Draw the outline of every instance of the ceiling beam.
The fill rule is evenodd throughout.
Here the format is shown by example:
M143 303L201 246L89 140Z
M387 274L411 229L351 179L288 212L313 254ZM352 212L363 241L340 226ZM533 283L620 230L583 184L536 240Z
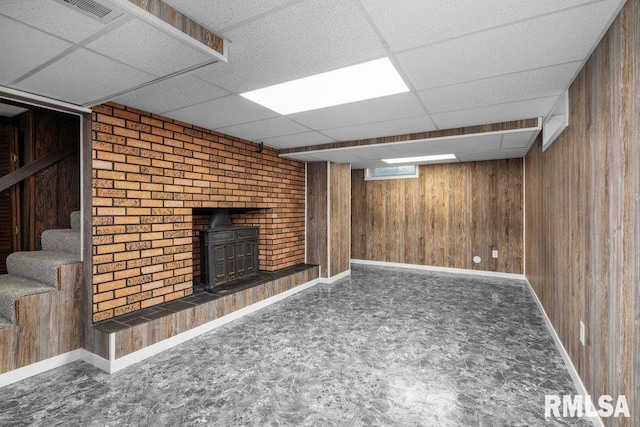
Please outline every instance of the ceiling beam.
M225 55L224 39L220 37L172 7L160 0L127 0L131 3L163 21L178 30L222 55Z
M474 126L450 129L391 136L359 140L330 143L284 149L279 150L280 155L313 151L324 150L381 144L385 144L397 142L428 139L481 133L530 128L538 127L538 118L527 119Z

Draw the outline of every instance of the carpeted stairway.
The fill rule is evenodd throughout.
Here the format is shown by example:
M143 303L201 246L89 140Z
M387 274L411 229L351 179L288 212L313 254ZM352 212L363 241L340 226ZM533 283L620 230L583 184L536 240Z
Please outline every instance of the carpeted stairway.
M71 217L71 229L45 230L41 236L42 250L31 252L16 252L9 255L6 261L8 274L0 276L0 329L15 324L15 301L21 297L39 293L56 291L58 287L58 266L66 264L81 262L80 212L72 212Z

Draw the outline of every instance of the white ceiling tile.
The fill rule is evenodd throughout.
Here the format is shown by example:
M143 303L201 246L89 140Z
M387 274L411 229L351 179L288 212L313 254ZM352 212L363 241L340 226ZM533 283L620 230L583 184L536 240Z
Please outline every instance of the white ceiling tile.
M69 48L71 44L67 42L0 15L0 26L2 38L0 45L0 56L2 63L0 67L0 83L6 85Z
M528 150L524 149L512 149L508 150L481 151L477 152L464 152L457 155L458 159L463 162L472 161L495 160L501 159L520 158L526 156Z
M2 0L2 4L0 13L11 17L37 28L76 43L90 36L104 27L103 24L59 3L52 0Z
M536 68L575 61L580 61L584 59L610 18L615 6L612 2L597 2L587 6L518 23L398 54L396 57L415 89L422 90Z
M291 148L335 142L336 141L318 132L305 132L303 133L267 138L263 139L264 144L279 149Z
M383 162L379 161L375 162L371 161L365 161L367 160L363 161L357 162L352 162L351 165L351 170L362 169L370 168L375 167L380 167L389 166Z
M420 156L438 154L444 154L448 152L444 149L440 140L421 140L419 141L406 141L398 143L384 144L379 144L354 148L350 149L359 157L366 160L371 160L387 158L395 158L415 156Z
M536 1L524 0L493 0L489 2L473 0L458 0L454 2L450 0L406 0L390 2L386 0L361 0L363 5L390 46L393 51L403 50L448 39L540 15L590 2L590 0L540 0Z
M436 129L436 127L428 116L425 115L416 117L404 119L388 121L383 121L361 125L323 130L322 133L339 141L346 141L397 135L431 131Z
M83 105L152 80L155 77L108 59L85 49L79 49L48 66L20 82L17 87L27 91L70 102Z
M316 129L326 129L351 126L388 120L414 117L426 114L414 93L405 93L395 95L378 98L310 111L288 115L292 120L309 127Z
M476 151L499 150L501 142L502 136L501 134L493 134L489 135L478 135L445 139L440 142L445 151L449 153L472 152Z
M347 150L336 150L334 151L327 151L323 152L321 156L322 160L326 161L330 161L336 163L345 163L360 162L364 160L359 157L354 155L351 151Z
M569 86L574 76L580 68L581 61L495 77L422 91L418 93L430 113L438 113L525 100L550 96L558 96Z
M232 95L221 98L200 104L179 109L164 113L168 117L210 129L214 129L249 122L261 120L277 116L278 114L270 110L260 106L237 95Z
M282 155L282 157L287 158L289 158L303 162L315 162L323 160L321 159L320 159L311 154L301 153L292 153L290 154Z
M187 0L163 0L165 2L207 28L222 35L221 31L228 27L266 13L275 8L280 7L288 3L294 3L290 0L266 0L245 2L234 0L199 1Z
M138 19L134 19L118 27L90 43L85 47L143 71L159 76L165 76L190 67L210 61L211 58L197 50Z
M447 129L484 124L532 118L543 116L553 107L558 97L548 97L537 99L496 105L444 113L434 114L432 116L439 129Z
M160 114L188 106L223 97L230 94L225 90L196 78L188 75L180 75L141 88L113 99L113 101L136 108L147 111L153 111Z
M260 141L267 138L286 135L297 134L310 131L309 129L282 116L260 121L247 123L226 127L215 129L223 133L252 141Z
M318 0L300 2L235 29L224 35L230 39L228 57L229 63L218 63L199 71L198 76L233 92L243 92L379 58L385 55L385 50L376 35L353 2L348 0Z
M502 149L522 149L529 148L533 142L535 138L540 132L540 130L533 130L535 131L507 133L503 135L503 140L501 146Z

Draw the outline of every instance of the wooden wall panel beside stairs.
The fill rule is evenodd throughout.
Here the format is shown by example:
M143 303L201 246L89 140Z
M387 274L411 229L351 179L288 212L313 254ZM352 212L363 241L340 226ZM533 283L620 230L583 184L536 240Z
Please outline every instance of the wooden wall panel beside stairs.
M0 374L16 369L81 348L82 344L82 328L80 302L82 279L82 263L76 263L59 266L59 276L60 290L27 296L19 299L16 303L17 317L16 325L0 329Z
M19 211L19 188L17 185L0 192L0 274L4 274L7 272L6 265L6 257L12 252L19 250L19 239L15 232L16 229L19 225L19 219L18 215ZM16 169L18 164L18 128L11 126L0 126L0 177L8 174Z
M40 237L43 231L49 229L68 228L70 213L80 208L80 173L79 154L77 152L67 158L43 170L35 175L35 190L30 208L35 236L35 246L28 249L35 250L41 249ZM31 161L53 152L71 143L79 144L80 126L78 117L66 114L43 110L35 110L33 114L33 146L35 158L28 160Z

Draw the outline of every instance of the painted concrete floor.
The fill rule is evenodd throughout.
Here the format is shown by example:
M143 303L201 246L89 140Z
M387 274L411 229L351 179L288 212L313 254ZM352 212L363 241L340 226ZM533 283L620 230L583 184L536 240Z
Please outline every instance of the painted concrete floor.
M304 425L476 426L523 425L591 425L586 419L544 419L544 394L576 394L571 379L524 282L392 268L353 266L351 277L329 285L319 285L114 374L109 375L85 363L77 362L0 389L0 425L81 426Z

